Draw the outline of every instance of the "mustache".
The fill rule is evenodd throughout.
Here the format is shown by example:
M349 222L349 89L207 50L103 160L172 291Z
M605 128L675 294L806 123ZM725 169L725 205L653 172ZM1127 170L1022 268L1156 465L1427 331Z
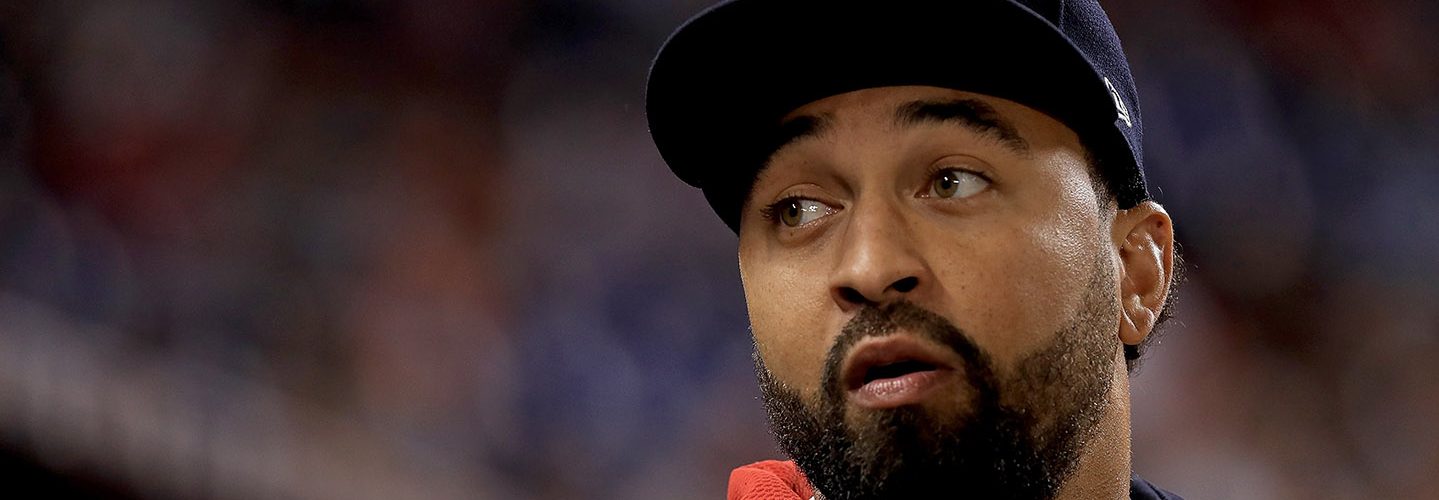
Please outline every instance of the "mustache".
M977 388L995 388L995 379L990 356L974 342L970 336L946 318L907 300L899 300L890 303L863 306L846 324L826 355L822 375L823 398L832 403L836 403L843 399L845 390L839 378L845 355L861 340L872 337L882 337L903 331L944 346L956 353L962 362L964 371L972 380Z

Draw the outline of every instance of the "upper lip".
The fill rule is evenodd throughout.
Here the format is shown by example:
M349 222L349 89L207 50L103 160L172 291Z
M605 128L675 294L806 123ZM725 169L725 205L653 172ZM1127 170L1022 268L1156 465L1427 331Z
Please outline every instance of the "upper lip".
M867 383L870 372L878 368L904 362L914 362L915 371L931 369L951 369L956 366L954 353L932 342L922 340L912 335L900 332L882 337L874 337L863 340L851 350L843 365L841 378L847 390L855 390Z

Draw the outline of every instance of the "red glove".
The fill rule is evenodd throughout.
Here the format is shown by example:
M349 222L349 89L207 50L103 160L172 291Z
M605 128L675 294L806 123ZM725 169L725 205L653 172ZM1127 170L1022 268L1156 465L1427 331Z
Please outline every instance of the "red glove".
M811 500L814 495L813 489L795 464L790 461L771 461L758 462L737 468L731 473L728 489L728 500Z

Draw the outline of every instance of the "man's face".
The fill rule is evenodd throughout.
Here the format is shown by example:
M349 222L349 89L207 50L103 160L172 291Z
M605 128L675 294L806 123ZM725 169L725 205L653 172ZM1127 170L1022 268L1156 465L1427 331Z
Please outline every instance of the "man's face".
M945 485L969 491L992 489L1027 496L1049 496L1065 480L1096 423L1115 401L1115 381L1125 382L1120 340L1119 266L1112 233L1113 213L1094 190L1084 152L1074 132L1045 114L1006 100L933 87L890 87L857 91L809 103L784 118L782 143L754 186L741 218L740 265L756 347L757 368L777 439L828 498L896 497Z

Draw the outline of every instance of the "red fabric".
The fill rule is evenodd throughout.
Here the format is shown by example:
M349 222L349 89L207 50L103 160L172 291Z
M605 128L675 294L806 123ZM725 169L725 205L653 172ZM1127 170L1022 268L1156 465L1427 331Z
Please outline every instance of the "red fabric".
M736 469L731 473L728 489L728 500L809 500L814 496L813 489L795 464L790 461L771 461L753 463Z

